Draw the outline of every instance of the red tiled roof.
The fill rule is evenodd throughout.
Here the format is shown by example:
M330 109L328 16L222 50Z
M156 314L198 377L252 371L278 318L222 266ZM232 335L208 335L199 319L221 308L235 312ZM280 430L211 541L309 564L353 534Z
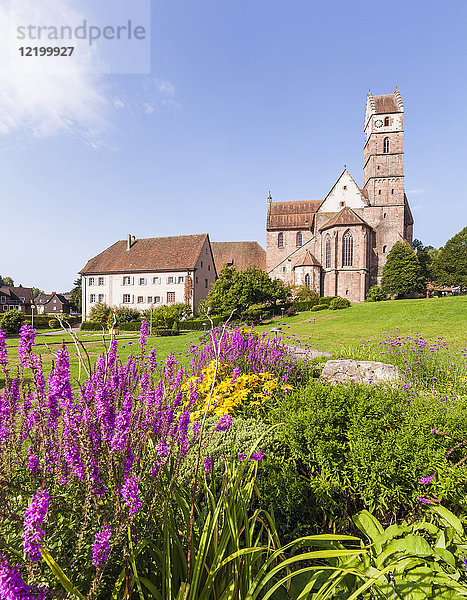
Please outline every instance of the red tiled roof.
M255 241L248 241L244 242L211 242L211 245L217 272L219 273L225 264L232 265L238 270L244 270L251 266L257 267L262 270L266 270L266 254L263 248Z
M133 240L130 249L127 249L128 240L120 240L93 258L89 260L80 273L84 274L101 273L124 273L136 271L173 271L190 269L195 267L205 241L209 239L207 234L177 236L158 238L150 238Z
M324 200L313 200L311 201L272 202L269 205L267 224L267 230L293 229L305 229L312 226L314 215Z
M365 225L368 227L370 226L351 209L346 206L340 212L335 215L319 229L322 230L335 226L358 225Z
M295 264L294 267L307 266L320 266L320 264L314 256L309 250L306 250L305 254L300 258L298 260Z
M396 99L394 94L389 94L387 95L377 95L373 96L374 101L377 114L390 113L400 112Z

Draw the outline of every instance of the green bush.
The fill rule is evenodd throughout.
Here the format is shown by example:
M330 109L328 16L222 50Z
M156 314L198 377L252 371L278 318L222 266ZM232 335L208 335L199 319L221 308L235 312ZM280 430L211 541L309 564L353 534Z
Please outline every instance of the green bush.
M128 323L138 321L142 318L141 317L142 313L138 310L134 308L122 306L115 311L117 327L119 327L124 323Z
M350 307L351 305L350 301L346 298L337 297L333 299L332 299L329 305L330 310L335 310L344 309Z
M204 322L206 325L206 329L210 329L211 326L208 317L203 319L191 319L185 320L180 322L180 329L187 331L200 331L204 330ZM225 322L226 318L222 316L217 317L211 317L212 320L215 327L221 325Z
M319 304L314 306L313 306L311 310L313 311L317 311L324 310L329 308L329 305L327 304Z
M386 300L386 296L380 286L376 285L374 285L369 289L366 297L366 301L369 302L374 302Z
M2 315L0 319L0 329L9 334L17 334L19 331L25 320L24 314L18 310L9 311Z
M50 329L55 329L60 327L60 322L53 318L48 321L48 325Z
M325 523L331 528L348 527L348 516L366 507L385 522L417 512L419 505L418 497L427 494L426 487L417 480L441 469L447 450L454 445L452 437L435 436L430 433L432 429L448 431L462 439L467 439L467 397L459 398L449 406L432 397L408 395L406 391L388 387L349 385L334 386L311 380L308 384L283 398L271 414L272 421L284 424L280 429L283 452L275 456L268 467L269 477L262 485L263 506L273 503L279 530L304 534L316 531ZM462 470L457 479L447 474L437 489L437 497L462 502L467 490L466 472ZM459 449L449 456L452 465L460 460L463 455Z
M152 308L152 321L153 327L165 328L170 329L176 321L180 321L190 316L192 312L190 305L183 303L175 303L173 304L168 304ZM151 309L146 309L142 314L143 318L149 323L151 323Z
M315 300L301 301L297 301L293 302L292 306L296 309L297 312L302 312L311 310L314 306L318 305L318 298Z
M141 327L141 322L139 321L134 321L130 322L124 322L118 325L118 329L120 329L120 331L139 331Z
M324 297L324 296L319 298L319 304L322 305L329 305L332 300L339 296L332 296Z
M92 306L89 317L89 321L103 325L107 325L108 321L112 314L112 310L107 304L103 303L97 303Z

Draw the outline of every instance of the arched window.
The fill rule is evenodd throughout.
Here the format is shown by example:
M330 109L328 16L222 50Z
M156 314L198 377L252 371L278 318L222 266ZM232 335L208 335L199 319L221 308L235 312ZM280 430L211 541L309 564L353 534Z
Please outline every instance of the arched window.
M278 246L279 248L283 248L284 246L284 237L283 233L279 233L278 236Z
M383 153L389 153L389 139L387 136L385 139L384 137L383 148Z
M390 124L390 122L389 117L385 117L384 122L384 126L389 126Z
M308 272L305 276L305 284L309 289L311 281L310 276L310 275Z
M296 235L296 245L297 247L301 247L303 243L303 237L301 232L298 232Z
M384 244L382 249L383 253L386 253L387 251L387 246L385 245Z
M353 265L353 237L349 230L343 235L343 267L348 267Z
M325 264L326 268L330 268L331 266L331 241L330 236L327 236L325 244Z

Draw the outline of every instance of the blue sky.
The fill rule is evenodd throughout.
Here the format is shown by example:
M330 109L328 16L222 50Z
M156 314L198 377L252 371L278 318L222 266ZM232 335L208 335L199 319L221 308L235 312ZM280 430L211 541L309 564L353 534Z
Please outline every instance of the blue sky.
M415 237L437 247L467 224L467 207L464 178L467 134L465 108L467 82L465 62L467 5L463 2L408 1L404 3L282 1L166 0L151 2L151 73L114 75L72 72L40 79L3 69L0 75L0 174L2 201L1 215L3 247L0 274L12 276L17 284L38 286L46 291L67 291L87 260L127 234L143 237L209 232L212 240L257 240L264 246L266 197L270 189L275 201L324 198L346 164L357 182L362 185L363 142L363 115L368 88L375 94L390 93L398 86L405 104L405 162L406 188L415 218ZM43 0L51 12L64 5L75 9L75 0ZM86 12L86 2L80 0L79 9Z

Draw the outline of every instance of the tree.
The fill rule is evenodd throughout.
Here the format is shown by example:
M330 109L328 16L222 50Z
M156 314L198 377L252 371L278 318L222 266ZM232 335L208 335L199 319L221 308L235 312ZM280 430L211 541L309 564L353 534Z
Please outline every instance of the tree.
M415 253L410 246L410 245L404 242L396 242L388 255L386 264L383 269L382 282L382 288L384 293L398 296L422 291L424 288L424 280L423 269Z
M0 287L3 286L10 287L14 287L14 282L12 278L10 277L4 277L0 276Z
M192 312L190 305L183 303L175 303L173 304L167 304L152 309L152 323L155 328L163 328L168 329L173 328L174 324L178 324L181 320L190 316ZM151 310L149 309L143 311L143 317L149 324L151 321Z
M366 298L367 303L368 302L373 302L382 301L386 300L386 295L381 288L377 285L373 285L368 291Z
M107 304L103 303L98 303L93 305L90 311L89 320L92 322L98 323L104 326L108 323L108 318L112 315L112 310Z
M34 287L32 288L33 298L37 298L38 295L42 293L44 293L44 291L36 287Z
M316 301L318 304L319 296L316 291L312 289L306 285L298 286L293 290L296 299L300 301Z
M24 315L21 311L15 310L17 311L10 311L4 314L0 320L0 329L9 334L17 334L25 319Z
M74 287L71 292L71 303L76 310L80 312L82 308L82 277L80 276L73 282Z
M432 267L433 263L433 251L437 252L433 246L424 246L420 240L414 239L412 245L413 248L416 252L416 254L422 268L423 275L426 281L429 281L433 279Z
M467 287L467 227L464 227L461 231L452 237L439 252L434 261L433 269L435 278L438 283L446 285L455 286Z
M250 267L244 271L238 271L233 267L226 266L222 270L217 280L211 288L206 303L212 315L230 314L235 308L237 316L241 316L252 305L275 305L277 301L285 301L290 295L290 288L279 280L273 280L263 271L254 267Z

